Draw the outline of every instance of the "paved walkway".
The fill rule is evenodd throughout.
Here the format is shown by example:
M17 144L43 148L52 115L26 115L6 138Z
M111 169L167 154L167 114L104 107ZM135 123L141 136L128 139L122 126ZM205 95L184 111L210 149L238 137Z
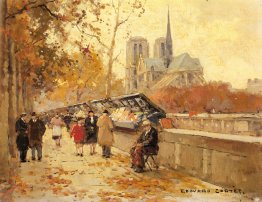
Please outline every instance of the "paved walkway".
M75 155L74 143L67 132L63 131L62 148L57 148L51 138L51 130L47 130L44 140L43 158L42 162L32 161L21 165L18 175L13 178L16 185L12 195L14 201L23 202L31 202L35 201L44 202L51 202L88 201L145 201L149 202L164 201L189 202L189 201L212 202L227 202L251 201L245 194L223 193L216 193L216 189L220 188L180 173L163 168L161 168L157 171L147 172L140 174L134 173L129 167L129 158L123 153L116 149L113 149L113 157L109 160L101 158L101 147L97 148L98 154L91 156L89 154L89 147L85 146L84 151L84 157L80 157ZM191 191L201 190L202 193L184 193L186 190Z

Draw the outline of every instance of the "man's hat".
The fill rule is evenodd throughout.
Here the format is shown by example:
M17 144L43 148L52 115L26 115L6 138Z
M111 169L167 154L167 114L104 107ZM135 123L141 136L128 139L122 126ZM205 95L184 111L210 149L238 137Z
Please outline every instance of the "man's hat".
M88 113L95 113L91 110L90 109Z
M24 111L22 114L21 112L21 115L19 116L24 117L27 115Z
M144 120L142 126L146 126L151 125L151 122L149 120L145 120L145 122Z
M36 114L37 113L33 112L32 111L31 116L36 116Z
M103 113L109 114L109 111L108 110L104 110Z

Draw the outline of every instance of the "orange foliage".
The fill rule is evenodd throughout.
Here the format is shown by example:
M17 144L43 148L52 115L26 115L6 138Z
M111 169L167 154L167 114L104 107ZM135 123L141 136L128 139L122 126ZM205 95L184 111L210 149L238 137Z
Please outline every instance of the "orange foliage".
M169 112L178 113L188 112L192 115L199 113L205 112L209 112L214 111L218 113L254 113L262 109L262 96L249 94L243 91L237 92L231 92L226 84L221 84L211 83L203 86L194 86L190 88L181 88L169 87L159 90L155 92L150 96L152 100Z

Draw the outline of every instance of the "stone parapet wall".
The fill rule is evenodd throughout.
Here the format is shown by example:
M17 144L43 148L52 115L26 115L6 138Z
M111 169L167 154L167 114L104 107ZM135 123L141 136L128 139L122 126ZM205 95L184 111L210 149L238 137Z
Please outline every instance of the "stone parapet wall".
M188 114L167 114L167 118L172 118L177 128L184 129L196 130L220 133L234 134L243 135L258 136L262 136L262 114L205 114L201 114L190 117Z
M252 142L253 138L257 141L258 137L249 137L252 141L244 141L215 138L197 135L193 135L195 131L191 131L191 136L188 130L186 134L182 132L177 132L174 128L174 132L163 131L159 135L159 145L160 149L157 158L160 165L181 171L201 179L208 182L228 188L236 188L241 189L246 192L252 192L262 196L262 144L256 141ZM132 135L116 132L115 135L115 144L114 146L124 151L128 152L138 136L134 134Z

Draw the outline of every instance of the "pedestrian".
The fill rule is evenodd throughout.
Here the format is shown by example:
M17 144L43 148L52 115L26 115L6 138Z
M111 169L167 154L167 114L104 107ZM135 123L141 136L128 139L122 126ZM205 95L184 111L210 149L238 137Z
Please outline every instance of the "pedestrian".
M44 124L42 120L40 120L35 112L34 111L31 115L31 119L29 122L29 144L32 151L32 160L35 160L35 153L37 150L37 156L39 161L41 161L42 157L42 138L44 134L46 129Z
M66 125L67 130L69 133L70 129L70 124L72 120L72 117L68 111L67 113L64 117L64 119L63 119Z
M20 162L26 162L27 153L29 146L28 129L28 125L25 120L27 115L26 113L22 113L19 119L17 120L15 125L17 134L16 142L19 153L20 158Z
M61 146L60 141L61 141L62 133L62 127L64 124L64 123L61 118L60 118L58 114L56 114L55 117L54 116L51 120L51 124L53 128L52 134L52 138L55 140L56 144L56 146Z
M150 121L149 120L145 120L143 123L144 131L138 139L135 144L131 149L130 152L132 160L132 167L134 170L134 171L139 173L143 172L144 166L145 168L144 155L146 153L157 153L158 151L158 134L157 130L153 127L152 126Z
M72 127L71 136L72 138L73 136L76 148L76 155L79 156L83 157L83 147L85 135L85 131L83 118L78 118L77 123Z
M49 115L45 112L44 112L42 117L42 121L43 121L45 125L48 125L49 121Z
M90 155L92 155L96 153L95 151L96 147L97 139L97 132L98 130L97 125L98 117L93 114L95 113L91 110L88 112L88 116L85 120L86 139L86 144L90 144Z
M112 146L114 141L113 132L113 123L110 117L109 118L109 113L106 109L103 113L104 114L100 117L99 118L97 122L97 126L99 127L98 134L98 143L101 147L102 145L102 156L106 158L110 158L111 152L111 146Z

